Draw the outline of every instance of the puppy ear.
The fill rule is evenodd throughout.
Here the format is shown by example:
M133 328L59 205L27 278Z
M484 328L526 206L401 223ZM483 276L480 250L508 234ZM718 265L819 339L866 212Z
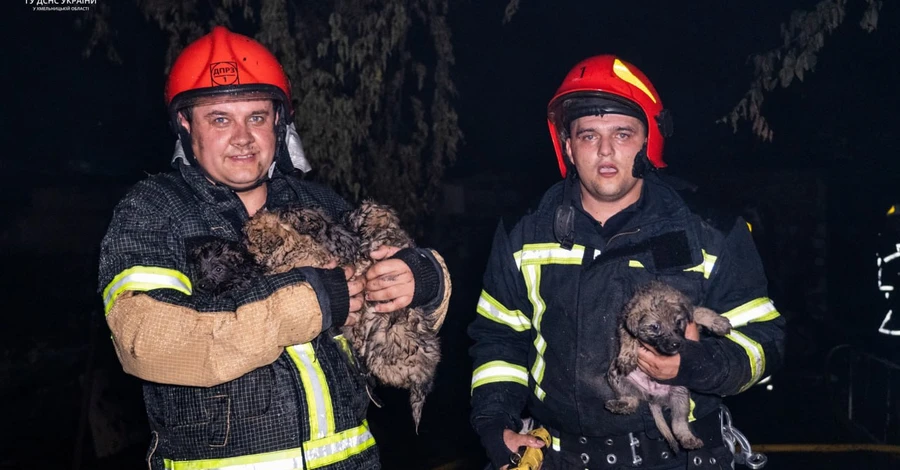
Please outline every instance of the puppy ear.
M636 303L635 305L628 305L625 311L626 316L625 319L625 326L628 331L634 335L636 335L640 327L640 320L643 315L639 310L639 307Z

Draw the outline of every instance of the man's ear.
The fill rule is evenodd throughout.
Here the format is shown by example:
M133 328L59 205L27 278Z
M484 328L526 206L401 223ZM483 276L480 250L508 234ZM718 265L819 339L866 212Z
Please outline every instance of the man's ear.
M190 127L190 123L185 117L181 111L177 112L178 123L182 126L190 133L191 129Z
M564 143L564 151L565 155L569 162L570 163L574 165L574 161L572 157L571 146L571 138L566 138L566 139Z

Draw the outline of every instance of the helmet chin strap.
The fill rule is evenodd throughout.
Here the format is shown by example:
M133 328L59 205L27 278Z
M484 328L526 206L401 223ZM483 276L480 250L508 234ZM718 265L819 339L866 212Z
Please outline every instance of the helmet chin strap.
M632 176L636 178L643 178L647 173L656 169L650 161L647 155L647 150L646 143L638 152L635 157L632 170Z
M566 163L567 169L562 202L556 209L554 216L553 230L554 236L562 248L569 250L573 247L575 235L574 221L575 217L575 210L571 202L572 194L572 190L576 176L576 171L574 166L567 158Z
M567 249L571 249L574 244L575 229L574 224L575 212L571 202L572 192L575 185L574 180L577 176L577 170L570 160L566 159L565 162L567 169L562 203L557 207L554 217L553 230L554 236L562 248ZM632 173L635 178L643 178L647 172L655 170L646 154L646 143L636 155L633 166Z

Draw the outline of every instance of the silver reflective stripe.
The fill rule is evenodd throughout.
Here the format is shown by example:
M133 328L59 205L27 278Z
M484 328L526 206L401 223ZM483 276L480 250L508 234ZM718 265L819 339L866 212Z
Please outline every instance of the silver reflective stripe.
M582 245L574 245L571 250L567 250L557 243L542 243L540 244L528 244L523 246L521 251L517 252L513 255L518 268L521 269L523 265L535 264L539 265L548 264L582 264L585 247Z
M740 389L743 391L755 384L762 376L765 369L765 358L763 349L761 345L747 336L736 330L732 330L726 337L738 344L744 349L748 357L749 361L751 376L749 381Z
M302 449L298 448L229 458L186 461L174 461L164 458L164 467L168 470L286 470L305 469L314 470L347 459L364 451L376 443L365 420L362 425L323 438L305 442ZM307 466L302 465L305 459Z
M555 451L560 451L560 439L557 437L552 437L551 435L551 449Z
M105 309L107 313L118 295L125 291L146 291L163 288L175 289L187 295L192 295L192 287L189 279L183 274L176 270L156 267L136 266L123 271L117 275L104 290L103 297Z
M280 451L228 458L187 461L174 461L164 458L164 469L169 470L303 470L303 451L299 448Z
M541 333L541 322L546 306L540 294L540 283L541 265L529 265L523 267L522 272L525 278L528 295L533 307L533 320L532 325L536 332L534 343L537 354L533 365L531 369L531 374L535 381L535 394L542 402L546 394L540 386L544 375L546 365L543 355L547 349L547 344Z
M288 352L294 360L300 374L309 409L310 431L312 439L320 439L334 432L334 426L333 413L331 409L331 397L321 369L314 361L315 357L312 345L307 343L291 346Z
M375 444L374 438L369 430L366 422L361 426L344 431L335 435L305 443L304 447L308 468L311 470L329 465L339 461L345 460L351 456L362 452Z
M703 262L696 266L691 268L685 269L685 271L694 272L699 272L703 273L705 279L709 279L712 272L715 266L717 260L717 256L712 255L708 254L705 250L701 250L703 259Z
M738 328L746 325L750 323L768 321L781 316L770 299L765 297L761 297L748 302L722 314L724 317L728 318L733 328Z
M498 360L485 363L474 370L472 378L471 389L472 391L479 386L491 383L502 382L512 382L527 386L528 382L528 375L525 367L503 361Z
M518 310L509 310L485 291L482 292L477 305L477 312L487 318L507 326L516 331L520 332L525 331L531 328L531 324L527 317Z

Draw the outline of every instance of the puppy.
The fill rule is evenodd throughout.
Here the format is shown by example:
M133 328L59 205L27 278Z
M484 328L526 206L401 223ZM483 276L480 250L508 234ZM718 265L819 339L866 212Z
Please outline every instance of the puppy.
M432 318L420 308L404 308L388 313L379 313L374 310L376 303L368 301L356 325L344 329L344 333L364 359L367 367L383 384L410 390L410 403L417 431L426 395L431 391L436 370L440 357L440 344L435 332ZM347 223L352 232L359 236L359 257L356 265L358 273L363 273L375 262L369 255L382 246L391 246L403 249L415 247L414 240L401 228L399 218L393 210L386 206L367 201L347 216Z
M344 226L337 223L321 209L295 206L289 206L271 211L260 211L245 223L243 230L245 237L246 248L258 264L263 266L268 274L282 273L300 267L333 268L339 266L356 265L359 256L358 251L359 239Z
M264 266L268 273L284 272L297 267L319 267L354 266L355 276L362 276L375 261L369 256L371 252L385 245L403 248L414 246L413 241L401 227L399 219L389 207L365 201L359 208L348 213L339 224L318 208L290 207L257 213L244 227L247 249L258 263ZM367 302L355 325L341 329L361 359L368 372L384 384L410 390L410 403L417 430L426 394L430 392L440 354L438 340L432 328L434 322L419 308L406 308L385 314L376 312L374 302Z
M232 290L240 290L249 288L252 281L263 274L261 267L257 265L242 243L209 237L195 243L188 250L188 261L192 273L194 289L197 293L218 297Z
M642 342L653 347L661 354L672 355L678 353L685 340L684 334L687 324L692 321L717 335L723 336L730 331L731 325L728 319L707 308L693 306L688 298L681 292L661 282L654 281L639 288L625 307L619 323L619 356L611 363L607 378L617 398L606 401L606 408L616 414L630 414L636 410L641 400L648 401L656 426L674 451L679 451L679 442L685 449L696 449L703 446L703 441L691 432L688 421L690 396L687 388L660 384L637 367L638 351ZM663 407L670 408L672 415L672 429L667 425L662 411Z

